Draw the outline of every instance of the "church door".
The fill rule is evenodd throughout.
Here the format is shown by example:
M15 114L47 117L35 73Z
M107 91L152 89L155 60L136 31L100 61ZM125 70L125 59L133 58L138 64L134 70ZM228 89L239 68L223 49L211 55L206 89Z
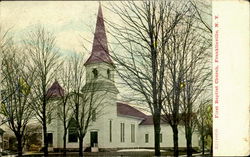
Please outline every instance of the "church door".
M97 143L98 145L98 132L96 131L92 132L90 132L90 134L91 138L90 136L91 142L91 147L98 146Z
M48 145L49 147L53 147L53 133L47 133Z

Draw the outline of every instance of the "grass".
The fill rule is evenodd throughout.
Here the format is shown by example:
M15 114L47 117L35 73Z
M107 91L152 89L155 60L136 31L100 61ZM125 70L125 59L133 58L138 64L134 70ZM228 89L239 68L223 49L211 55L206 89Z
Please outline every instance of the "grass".
M154 152L84 152L84 157L150 157L154 156ZM41 157L44 155L41 153L34 153L32 154L27 154L24 156L31 157ZM78 157L78 152L67 152L67 157ZM173 152L162 152L161 155L163 157L168 157L173 155ZM49 157L58 157L62 156L62 153L49 153ZM183 152L180 152L180 155L184 155L187 153ZM205 155L208 156L210 155Z

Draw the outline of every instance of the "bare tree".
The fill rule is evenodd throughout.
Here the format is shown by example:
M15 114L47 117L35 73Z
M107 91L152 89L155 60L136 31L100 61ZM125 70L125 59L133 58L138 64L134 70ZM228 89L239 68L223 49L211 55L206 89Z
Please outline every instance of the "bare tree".
M118 15L123 23L123 25L114 24L110 22L108 23L110 27L110 34L116 39L119 52L113 51L113 59L118 63L117 72L119 75L128 86L135 91L140 94L143 99L147 104L153 117L154 127L155 151L156 156L160 156L160 127L161 111L164 99L163 93L164 91L164 85L166 70L165 61L166 63L166 55L168 53L168 47L169 41L174 32L173 31L183 17L188 11L184 1L184 3L180 2L176 3L169 1L146 1L138 2L130 1L128 2L121 2L123 7L116 5L112 7L113 12Z
M3 66L2 64L2 60L3 60L9 55L7 55L9 51L10 53L10 48L13 48L13 40L11 36L9 36L9 33L10 29L9 29L6 31L4 30L2 26L0 26L0 65ZM1 81L0 79L1 83L0 81L1 85L5 79L6 78L2 75L0 75L1 77L0 76ZM1 104L2 104L2 100L3 100L0 96L1 100ZM0 123L1 124L2 124L2 120Z
M23 52L21 49L17 49L13 44L15 43L10 42L7 47L3 53L3 58L1 68L1 74L4 78L1 84L1 95L2 99L0 111L0 114L4 116L4 121L13 132L17 140L18 146L17 145L18 152L18 156L22 156L24 143L23 141L27 126L28 123L33 116L33 112L30 107L31 101L31 88L34 82L34 73L29 72L26 67L27 61L26 63L27 58L24 56L22 56L18 53Z
M202 150L202 154L205 154L205 147L208 145L206 141L210 138L211 139L210 152L212 155L212 143L213 139L212 126L213 125L212 118L212 110L211 99L209 102L209 100L207 101L203 101L199 106L199 110L197 112L197 126L201 139Z
M23 139L23 143L25 143L25 149L29 151L35 151L33 150L39 151L39 149L42 145L42 126L40 125L35 124L37 123L29 123L27 126L27 128Z
M201 104L198 102L202 101L208 97L205 95L211 94L210 89L211 92L211 78L212 74L211 73L212 69L208 66L208 63L211 63L205 58L211 58L207 56L200 55L197 53L197 57L196 59L191 61L192 62L184 78L183 86L182 89L183 91L181 95L181 108L182 116L181 118L184 122L186 138L187 150L187 154L188 156L192 156L192 135L194 131L196 131L197 127L197 123L196 119L197 117L197 113L199 109ZM195 65L195 67L192 66Z
M196 12L195 17L200 23L201 24L200 27L196 27L202 30L204 32L206 32L210 34L212 33L211 19L205 19L208 18L212 17L212 8L211 1L207 0L204 1L200 0L190 0L191 4L193 7L195 11Z
M9 36L9 31L12 29L4 30L4 29L1 25L0 28L0 44L1 60L3 56L4 57L5 52L6 54L6 50L7 52L9 47L10 49L10 45L8 44L12 44L12 38L13 37Z
M102 88L101 84L95 81L95 80L88 82L85 83L84 75L85 71L84 63L81 55L79 56L74 56L71 62L72 64L72 78L71 83L72 83L71 87L72 87L70 94L70 102L73 109L73 118L70 122L70 126L71 125L75 126L77 130L77 134L79 141L79 156L83 156L83 141L89 127L101 114L105 106L105 98L106 94L109 90L107 89Z
M210 51L209 50L210 46L204 39L200 34L205 34L198 29L197 28L197 20L195 17L195 12L192 8L192 4L187 3L189 10L188 12L182 19L172 32L174 32L170 39L168 43L168 52L170 52L166 54L166 79L164 83L165 87L164 89L165 91L166 101L164 101L163 110L165 114L164 119L169 123L172 128L173 132L174 150L174 155L178 157L178 126L181 120L184 120L187 145L187 152L188 156L192 156L192 136L194 129L194 125L195 119L194 112L198 109L193 106L197 101L204 93L205 89L210 85L209 78L211 75L210 59L211 59Z
M174 156L178 156L178 126L180 122L180 113L181 101L182 85L184 76L187 70L187 68L184 64L186 56L187 55L185 49L187 46L185 43L185 35L187 35L185 31L186 31L184 26L183 25L183 19L179 25L174 30L174 32L170 39L168 43L168 50L166 51L170 52L166 54L166 60L165 64L166 68L166 77L164 83L164 91L165 101L163 102L162 109L165 116L163 116L164 120L168 122L169 123L171 127L173 132L174 152Z
M32 106L36 114L37 119L41 123L43 127L44 155L48 157L48 147L47 128L47 124L51 123L54 107L48 103L50 96L47 95L47 91L52 81L54 80L56 72L60 66L59 59L59 55L55 45L55 38L53 34L47 31L43 27L39 27L34 31L33 31L27 35L27 39L24 42L26 50L30 57L30 65L29 69L36 72L36 79L34 88L33 93L33 102Z
M69 123L70 121L73 117L72 110L72 106L70 106L70 96L73 74L72 68L73 69L71 62L70 61L68 62L64 62L63 67L61 73L60 77L59 75L59 79L61 82L62 88L64 91L64 92L60 94L59 102L58 103L57 116L62 123L64 132L63 135L63 155L66 156L66 142L67 132L69 127Z
M79 110L81 109L80 107L82 103L81 100L81 89L83 88L84 82L84 72L85 72L83 63L82 58L77 58L79 57L75 56L72 59L73 63L72 72L72 88L71 105L73 110L74 116L74 117L71 121L71 126L74 125L76 125L77 134L79 141L79 156L83 156L83 139L87 131L86 129L85 131L85 124L86 124L87 127L88 125L89 124L84 123L86 119L83 119L86 117L80 115L81 111ZM83 120L83 124L81 124L82 120ZM84 111L83 109L83 114L85 114Z
M186 138L187 148L187 155L192 157L192 135L196 128L196 113L199 108L199 101L202 101L202 99L206 99L208 94L211 94L211 83L212 70L211 67L211 60L210 47L207 47L206 42L199 38L199 34L191 30L189 36L187 40L189 40L188 44L190 49L186 48L185 50L188 55L185 59L184 65L187 69L187 70L183 78L182 86L181 101L181 111L183 115L181 119L184 121Z
M192 8L195 12L195 13L193 17L197 22L196 28L201 32L204 32L200 34L200 37L202 37L204 41L205 39L207 43L211 48L212 44L212 8L212 1L210 0L189 0L191 4Z
M194 6L190 12L189 16L185 18L186 27L184 45L187 45L183 49L186 54L184 64L186 70L184 75L182 84L181 103L182 120L184 121L187 149L187 156L192 156L192 136L193 132L197 129L197 122L196 120L197 116L197 112L200 106L200 101L204 102L208 99L209 95L211 97L212 74L211 61L211 31L209 31L209 24L203 19L204 15L203 16L197 12L199 8L204 6ZM193 7L198 1L190 1ZM200 30L202 21L202 26L206 28L205 30ZM197 13L200 18L197 18Z

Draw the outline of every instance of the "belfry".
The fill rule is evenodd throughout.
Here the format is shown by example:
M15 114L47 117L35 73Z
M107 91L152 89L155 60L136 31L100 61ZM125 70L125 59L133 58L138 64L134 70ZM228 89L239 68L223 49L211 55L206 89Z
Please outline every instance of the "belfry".
M99 7L97 17L96 25L93 42L92 49L90 56L86 62L85 61L86 73L86 84L83 89L83 92L88 90L93 83L95 83L98 88L98 90L103 90L117 94L119 92L118 91L114 83L114 74L115 68L114 64L111 59L110 56L108 48L107 39L105 28L103 15L101 5L99 2Z

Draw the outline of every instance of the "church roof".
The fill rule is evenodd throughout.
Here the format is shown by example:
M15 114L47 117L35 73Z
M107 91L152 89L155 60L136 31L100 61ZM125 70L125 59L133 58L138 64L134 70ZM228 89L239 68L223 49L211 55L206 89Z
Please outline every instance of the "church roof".
M151 115L147 115L138 110L131 106L127 104L123 103L117 102L117 114L119 115L131 117L135 118L139 118L142 119L141 123L138 125L153 125L153 117ZM161 120L161 124L165 124L168 122Z
M153 116L152 115L148 115L140 124L141 125L153 125ZM167 124L167 122L161 119L161 122L159 123L163 124Z
M147 117L143 120L142 121L140 124L141 125L153 125L153 116L151 115L147 115ZM168 124L168 121L172 119L173 117L170 115L166 116L168 115L161 115L161 119L160 123L163 124ZM179 123L180 125L184 125L184 124L187 114L183 113L180 113L179 116ZM196 114L194 113L192 113L191 116L196 116Z
M60 85L58 82L59 81L55 81L49 89L48 88L47 95L49 97L59 97L64 96L64 90Z
M117 115L130 117L135 118L137 118L142 119L142 120L139 125L153 125L153 116L151 115L147 115L143 113L135 108L127 104L123 103L117 102ZM161 118L161 124L168 124L167 119L169 119L170 118L166 118L166 115L162 115ZM184 123L185 117L185 113L184 115L183 113L179 115L180 117L180 123L178 124L183 125ZM195 116L194 112L192 115L193 116Z
M104 22L102 10L101 5L100 3L99 6L97 18L96 26L95 30L93 43L92 47L92 51L90 56L86 62L85 65L95 63L105 62L108 63L113 64L113 63L109 55L108 47L107 43L107 39Z
M139 118L144 119L148 116L147 115L138 110L131 106L127 104L123 103L117 102L117 114L120 115L126 116Z

